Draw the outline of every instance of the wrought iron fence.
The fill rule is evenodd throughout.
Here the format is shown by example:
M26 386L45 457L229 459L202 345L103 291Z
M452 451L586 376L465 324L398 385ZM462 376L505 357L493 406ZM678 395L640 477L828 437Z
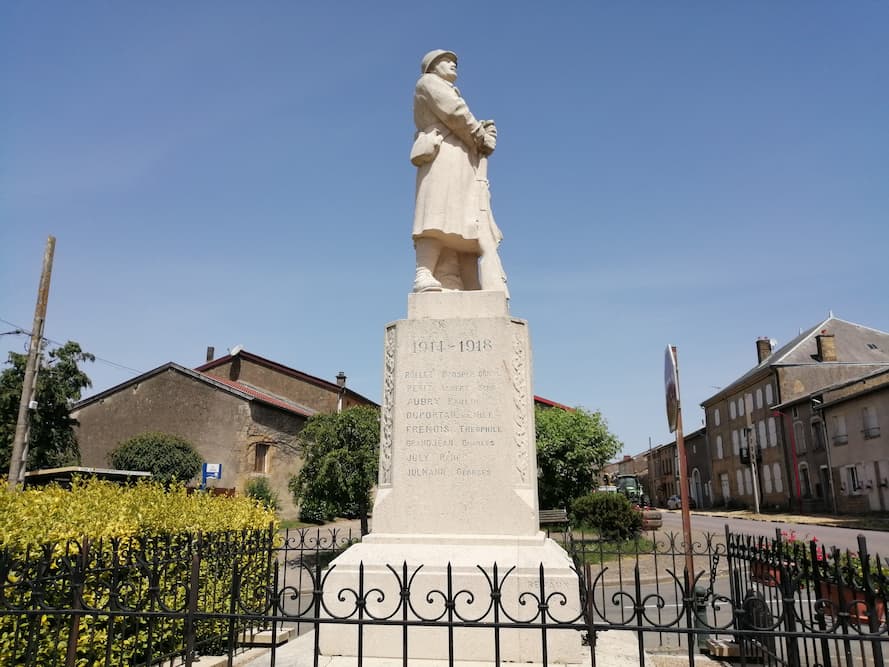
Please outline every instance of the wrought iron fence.
M595 649L608 637L622 636L640 652L672 652L693 661L701 650L745 664L840 667L883 664L889 638L885 613L887 589L884 563L870 557L862 537L856 557L817 545L732 535L706 535L693 547L695 571L690 578L684 571L685 546L678 535L657 533L626 542L607 542L573 531L563 539L574 560L576 593L554 585L542 567L529 571L491 564L477 567L470 586L465 574L408 562L358 569L345 580L329 562L359 538L348 531L305 529L273 535L271 531L69 543L0 556L0 664L57 665L63 664L148 665L176 659L189 666L201 655L226 655L229 665L244 647L262 642L269 647L266 664L275 665L278 641L285 633L313 631L315 659L323 650L351 653L359 665L380 639L396 647L400 664L407 665L421 644L438 643L442 656L458 661L471 647L497 665L516 653L544 664L555 664L566 646L573 643L592 665L609 663ZM325 647L325 634L338 636L335 648Z
M183 656L189 663L196 655L227 652L232 656L241 649L238 640L263 629L264 620L243 614L265 604L269 580L273 574L274 534L272 530L145 536L90 541L86 538L22 549L0 550L0 665L148 665Z

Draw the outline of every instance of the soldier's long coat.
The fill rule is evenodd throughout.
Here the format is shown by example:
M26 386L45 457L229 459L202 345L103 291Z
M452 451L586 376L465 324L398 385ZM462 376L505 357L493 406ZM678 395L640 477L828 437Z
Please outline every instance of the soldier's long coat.
M445 137L433 162L418 167L416 187L416 205L412 236L433 236L442 238L448 246L462 251L478 253L479 186L476 181L478 154L474 136L480 124L471 112L455 86L432 73L421 76L416 85L414 99L414 119L418 132L429 131L437 127Z

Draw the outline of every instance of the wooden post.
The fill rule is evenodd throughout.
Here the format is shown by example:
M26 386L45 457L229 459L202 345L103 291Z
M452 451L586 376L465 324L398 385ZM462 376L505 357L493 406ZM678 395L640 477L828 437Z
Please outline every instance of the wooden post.
M31 335L29 351L12 448L8 479L13 490L22 487L27 462L30 419L30 406L35 393L50 283L56 237L49 236L46 244L35 312Z

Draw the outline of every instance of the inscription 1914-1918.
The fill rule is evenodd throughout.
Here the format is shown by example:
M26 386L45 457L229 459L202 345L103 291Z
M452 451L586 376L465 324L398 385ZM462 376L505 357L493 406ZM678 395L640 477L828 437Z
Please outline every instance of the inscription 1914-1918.
M485 338L483 339L462 339L456 342L452 342L441 339L432 339L414 340L412 344L412 352L417 353L473 352L484 352L493 351L494 345L491 339Z

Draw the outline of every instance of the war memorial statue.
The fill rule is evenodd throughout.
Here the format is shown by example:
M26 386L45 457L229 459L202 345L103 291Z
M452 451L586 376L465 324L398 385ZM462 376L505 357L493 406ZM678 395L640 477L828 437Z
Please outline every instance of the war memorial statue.
M498 133L493 122L476 120L456 88L456 54L436 49L423 58L414 98L416 132L411 158L418 167L413 239L416 250L416 279L407 299L407 318L386 324L384 339L379 474L370 533L333 561L323 580L324 613L334 619L353 619L359 610L368 619L404 618L419 623L453 614L454 618L490 621L496 616L529 622L568 623L582 615L577 574L568 553L540 530L530 336L526 321L510 315L505 280L496 250L501 236L489 212L486 161L496 147ZM401 627L380 625L365 627L322 625L318 637L322 656L355 656L360 645L365 655L422 665L424 660L446 660L451 646L457 661L492 661L495 656L489 632L474 627L454 628L452 638L444 627L411 627L407 643ZM504 662L541 662L543 649L538 629L511 628L498 656ZM549 629L545 646L550 665L578 663L583 649L578 631ZM557 603L540 606L527 603L534 594ZM495 567L503 576L494 589Z
M415 292L450 290L480 290L506 291L506 279L497 251L502 235L490 211L490 196L487 178L487 159L496 149L497 129L493 120L477 121L454 84L457 78L457 56L454 52L438 49L425 54L421 63L421 76L415 87L413 110L414 122L417 129L410 156L412 163L418 167L413 235L416 254Z

